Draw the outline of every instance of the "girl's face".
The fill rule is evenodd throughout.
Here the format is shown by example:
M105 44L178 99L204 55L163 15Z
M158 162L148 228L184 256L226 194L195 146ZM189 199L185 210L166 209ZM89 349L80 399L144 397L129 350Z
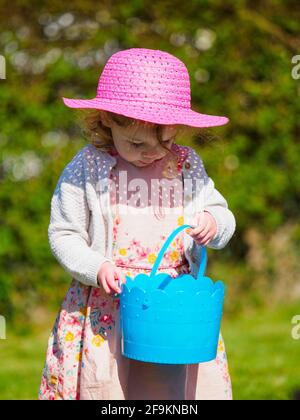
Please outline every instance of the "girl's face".
M139 167L147 166L156 160L162 159L168 152L160 144L156 136L155 128L150 126L135 128L130 127L124 128L120 127L115 124L111 128L114 144L117 151L122 158ZM174 142L176 135L176 127L172 126L165 126L162 137L164 146L168 149L171 149L172 143Z

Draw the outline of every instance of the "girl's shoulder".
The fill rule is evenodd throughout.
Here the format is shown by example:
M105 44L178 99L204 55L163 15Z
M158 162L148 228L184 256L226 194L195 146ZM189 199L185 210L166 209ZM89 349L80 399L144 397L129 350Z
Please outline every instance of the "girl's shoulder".
M200 175L201 177L207 175L204 166L202 158L200 156L194 148L189 146L183 146L175 143L173 144L174 150L175 152L179 154L179 156L182 160L184 162L184 166L188 173L192 176L193 174L197 176Z
M99 172L103 176L105 176L105 173L109 171L109 165L112 161L114 159L109 153L101 151L91 144L88 144L80 149L72 159L67 164L64 168L62 173L60 177L60 182L64 181L69 182L78 183L79 186L86 182L93 182L98 180Z
M80 149L64 169L60 181L66 181L75 182L81 185L86 182L93 183L97 183L100 179L109 178L110 169L115 164L115 157L110 153L102 151L91 144L88 144ZM207 175L201 158L195 150L195 149L189 146L183 146L173 142L172 148L174 152L178 154L180 166L184 167L189 177L202 177Z
M94 167L97 166L106 167L108 163L113 162L114 158L110 153L102 151L96 147L92 144L88 144L78 151L74 157L69 164L75 169L77 166L88 171L90 170L94 170Z
M75 161L76 161L92 165L95 164L108 162L112 160L112 156L109 152L102 151L93 145L94 144L89 143L81 149L78 152L74 157Z
M178 154L182 156L185 156L186 159L192 160L201 160L201 158L194 148L190 146L186 146L180 145L176 143L173 143L172 148L173 151Z

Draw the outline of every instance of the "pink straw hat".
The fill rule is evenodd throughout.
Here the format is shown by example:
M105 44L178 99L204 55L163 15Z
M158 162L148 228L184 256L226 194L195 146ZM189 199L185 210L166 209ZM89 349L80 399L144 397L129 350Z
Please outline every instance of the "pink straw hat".
M227 117L202 114L191 109L191 102L190 81L188 71L184 63L174 56L164 51L140 48L132 48L114 53L107 61L99 78L96 97L92 99L76 99L62 98L66 106L73 108L92 108L109 111L129 117L158 124L171 125L180 124L195 127L209 127L225 125L229 120Z

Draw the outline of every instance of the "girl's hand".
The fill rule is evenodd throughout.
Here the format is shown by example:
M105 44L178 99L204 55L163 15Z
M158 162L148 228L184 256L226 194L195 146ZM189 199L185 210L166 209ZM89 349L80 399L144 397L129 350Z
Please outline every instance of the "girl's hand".
M104 262L101 266L97 276L98 284L103 286L104 289L107 294L111 294L113 292L117 293L121 293L121 290L118 284L119 279L122 283L126 283L126 278L121 269L109 262Z
M215 219L209 212L205 211L195 215L192 219L190 224L196 226L192 229L188 229L187 231L194 240L198 245L206 246L215 235L217 231L217 224Z

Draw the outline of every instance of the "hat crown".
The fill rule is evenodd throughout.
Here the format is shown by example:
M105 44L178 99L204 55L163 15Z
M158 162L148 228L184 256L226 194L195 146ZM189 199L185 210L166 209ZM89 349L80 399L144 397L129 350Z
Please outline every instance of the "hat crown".
M124 100L136 103L150 103L166 105L189 109L191 104L190 81L188 71L184 63L172 55L164 51L138 48L127 49L114 54L110 57L105 65L99 80L97 90L97 98L123 102Z
M129 118L162 125L185 125L193 127L212 127L226 124L229 120L225 117L199 113L191 109L191 94L189 73L184 63L176 57L165 51L142 48L133 48L125 50L118 51L109 58L104 67L98 81L96 97L89 99L81 99L63 98L64 104L72 108L86 108L97 109L122 115Z

